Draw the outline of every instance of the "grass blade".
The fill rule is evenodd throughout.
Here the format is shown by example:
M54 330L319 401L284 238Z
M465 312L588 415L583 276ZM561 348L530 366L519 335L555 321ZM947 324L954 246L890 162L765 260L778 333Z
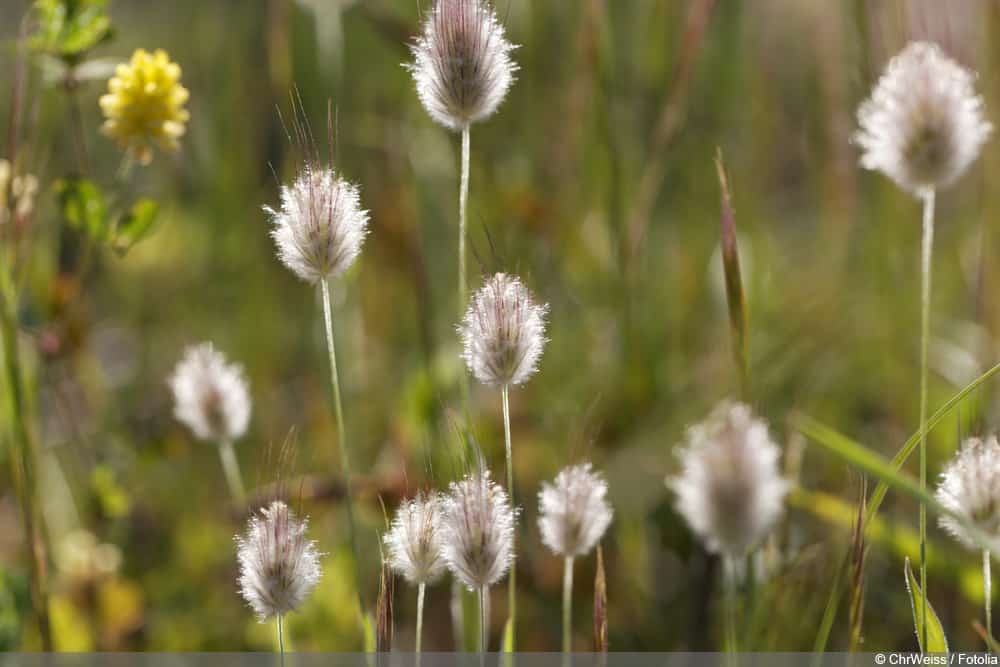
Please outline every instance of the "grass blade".
M735 228L735 215L721 149L717 148L715 163L721 191L721 254L724 271L726 292L734 360L739 373L742 398L747 401L749 389L747 314L745 295L740 268L739 251Z
M945 633L938 617L930 603L925 599L911 568L909 558L905 560L905 568L906 585L910 598L917 638L923 653L948 653L948 647ZM925 632L928 646L924 647L921 637L920 628L924 627L923 616L923 609L926 609L928 616L926 622Z
M594 651L598 653L606 653L608 649L608 623L606 578L602 547L598 544L597 551L597 562L594 589Z

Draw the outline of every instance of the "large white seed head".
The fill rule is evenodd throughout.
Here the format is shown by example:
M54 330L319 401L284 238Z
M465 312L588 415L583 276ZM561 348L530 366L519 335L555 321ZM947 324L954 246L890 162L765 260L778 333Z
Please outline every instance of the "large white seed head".
M331 169L307 164L292 184L281 188L281 206L278 211L265 206L273 224L272 235L277 247L279 259L300 278L312 284L341 275L351 266L359 254L368 229L369 213L361 207L359 188L341 178Z
M753 415L749 407L738 403L722 402L704 422L688 429L685 446L680 450L681 474L666 481L676 494L676 508L709 551L734 559L741 558L758 545L768 534L783 512L783 504L789 485L779 474L778 465L780 450L770 437L766 423Z
M272 617L284 615L299 608L318 583L321 576L320 557L315 542L306 538L307 519L299 520L283 501L273 501L270 505L250 517L246 535L235 537L239 567L239 585L240 593L262 622Z
M419 99L432 118L449 129L461 130L492 115L502 102L512 84L517 67L509 55L515 47L509 42L492 6L485 0L438 0L424 22L422 33L411 49L415 61L407 66L414 78Z
M583 556L590 552L603 536L612 520L612 510L607 499L608 485L600 474L593 472L590 462L567 467L558 473L553 483L544 482L539 493L539 506L540 516L538 522L543 542L556 555L567 557Z
M960 450L941 474L936 494L937 499L944 507L971 522L987 537L1000 542L1000 445L995 435L985 439L971 438L965 440ZM963 522L952 516L942 515L939 521L941 526L967 548L979 550L983 547L973 536Z
M472 474L457 482L451 483L449 495L445 498L443 554L447 566L461 584L474 592L490 586L504 577L514 560L514 533L516 514L505 491L490 479L489 470Z
M397 510L390 529L383 539L388 551L388 561L391 568L413 584L430 584L436 582L447 568L442 554L443 531L442 520L443 501L437 494L419 494L413 500L405 501Z
M212 442L232 441L241 437L246 432L251 411L251 398L241 365L227 363L224 356L213 348L212 343L202 343L188 348L168 380L174 399L174 416L190 429L197 439Z
M517 277L497 272L473 296L459 331L463 344L463 358L476 379L490 387L524 383L534 374L545 345L545 317L549 306L535 303L530 292Z
M861 164L864 168L881 171L903 188L915 194L950 185L960 177L978 156L982 146L992 132L992 125L984 119L983 101L974 88L974 75L944 54L935 43L913 42L892 59L871 94L858 110L859 129L854 138L862 150Z

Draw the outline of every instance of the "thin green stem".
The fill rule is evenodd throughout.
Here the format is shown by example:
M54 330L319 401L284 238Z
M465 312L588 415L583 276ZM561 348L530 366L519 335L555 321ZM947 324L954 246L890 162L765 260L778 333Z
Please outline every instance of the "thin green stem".
M724 582L725 650L727 657L727 664L731 667L736 667L736 654L738 650L737 628L736 628L737 564L734 559L728 557L724 559Z
M416 630L415 651L419 665L419 656L421 652L422 644L423 617L425 594L425 583L418 584L417 605Z
M48 592L46 579L47 553L44 518L41 513L35 474L36 454L35 446L27 420L27 401L25 395L24 377L21 366L16 309L16 293L9 273L5 267L0 267L0 337L3 347L2 353L6 385L10 400L8 406L13 429L14 445L11 449L13 484L19 502L28 558L30 593L43 650L50 653L54 648L48 605Z
M219 451L224 473L230 493L237 504L245 504L246 495L241 473L231 440L223 440L219 446Z
M504 385L501 390L505 439L507 489L511 507L516 507L514 496L512 455L509 400L509 385ZM516 563L511 563L508 579L508 596L510 639L511 648L515 645L516 599Z
M278 647L279 645L280 663L283 667L284 664L284 653L283 628L283 615L278 615L276 624Z
M574 558L571 556L565 558L564 565L563 592L563 626L562 649L564 653L570 653L572 650L572 631L571 626L572 608L573 572L574 562Z
M356 524L353 505L352 475L345 432L341 394L335 349L330 293L327 279L323 278L321 285L328 356L330 364L335 414L337 425L338 447L345 489L345 506L348 518L349 535L355 568L356 588L363 632L367 617L367 613L362 592L362 580Z
M485 654L488 648L489 616L489 590L486 586L480 588L479 593L480 629L480 642L479 649L482 663L485 657Z
M920 449L920 489L926 492L927 482L927 453L926 432L923 427L927 417L928 391L928 359L930 316L932 252L933 247L934 225L935 191L929 188L923 195L923 226L921 260L921 329L920 400L919 415L921 432ZM921 590L925 592L922 598L922 626L920 630L923 646L927 646L927 561L926 557L927 525L927 507L922 501L919 510L920 580Z
M989 550L984 549L982 553L983 563L984 611L985 609L985 619L987 636L991 642L993 637L992 628L992 618L991 605L992 597L991 574L991 556Z
M458 277L459 315L464 315L466 305L467 293L466 241L467 233L467 209L470 174L470 128L467 124L462 131L461 164L461 174L459 204L459 273Z

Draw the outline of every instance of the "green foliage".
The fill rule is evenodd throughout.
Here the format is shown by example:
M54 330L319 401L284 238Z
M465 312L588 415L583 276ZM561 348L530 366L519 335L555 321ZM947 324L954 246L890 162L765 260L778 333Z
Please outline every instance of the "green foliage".
M947 653L949 649L944 630L938 617L930 603L924 599L924 595L911 568L909 557L905 561L905 570L906 586L910 599L914 625L921 651L925 653ZM926 626L927 638L927 647L923 645L922 633L924 608L928 615Z
M76 63L82 60L90 50L111 40L114 33L112 24L107 9L108 0L35 0L35 11L38 28L32 39L32 46L41 51L58 57L70 63Z
M68 225L90 237L95 242L108 245L122 256L137 243L147 236L154 226L159 212L159 204L152 199L142 198L124 210L111 210L106 196L94 182L86 179L63 179L56 183L56 192L63 217Z

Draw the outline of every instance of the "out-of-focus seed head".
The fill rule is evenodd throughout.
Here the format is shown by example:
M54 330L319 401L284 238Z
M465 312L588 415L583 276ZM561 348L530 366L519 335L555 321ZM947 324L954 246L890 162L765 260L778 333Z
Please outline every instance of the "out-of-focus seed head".
M583 556L590 552L606 531L612 519L612 510L607 500L607 485L602 476L594 472L590 463L568 466L558 473L553 483L543 483L539 496L539 527L544 544L557 555L568 557Z
M279 259L303 280L315 285L325 278L334 278L344 273L352 264L359 254L368 229L369 213L361 207L359 188L341 178L333 170L309 162L301 171L291 186L281 187L281 207L277 210L265 207L272 220L272 236L277 246Z
M509 55L515 47L509 42L492 6L485 0L438 0L424 22L422 34L411 48L415 61L407 66L415 80L418 96L424 107L435 121L453 130L461 130L492 115L505 97L513 81L517 67Z
M388 553L388 561L393 570L400 574L408 581L414 584L430 584L438 580L446 568L442 553L443 530L442 525L442 499L435 494L425 495L420 493L413 500L405 501L397 511L389 531L384 538Z
M935 188L948 186L958 179L978 156L982 146L992 132L992 125L984 119L982 98L975 93L973 74L945 55L935 43L913 42L892 59L871 94L858 110L859 129L854 138L862 150L861 163L864 168L881 171L903 188L916 194Z
M284 502L276 500L249 519L246 535L235 537L239 567L239 585L241 594L262 622L272 617L284 615L299 608L315 587L321 576L318 551L314 542L306 538L307 519L299 520Z
M248 385L240 365L227 363L224 356L213 348L212 343L203 343L187 348L168 381L173 393L175 403L174 414L177 419L191 429L196 438L211 442L232 441L238 439L246 432L251 410L251 402Z
M491 480L489 470L469 475L460 481L452 483L444 505L444 522L443 557L449 569L464 586L474 591L493 585L507 573L514 559L514 530L517 512L511 507L507 493Z
M497 272L473 296L459 331L463 344L463 357L469 369L480 382L492 386L524 383L534 374L545 345L545 317L549 306L535 303L530 292L517 277Z
M941 474L936 494L937 499L943 506L961 516L965 517L984 534L1000 543L1000 445L995 435L985 439L971 438L965 440L960 450ZM977 550L983 548L963 523L953 516L942 515L939 521L941 526L966 547Z
M779 474L778 465L780 450L770 437L766 423L755 417L747 405L723 401L704 422L688 429L685 446L680 450L681 474L666 481L675 493L677 510L710 551L734 559L739 559L759 544L772 528L783 512L783 504L789 485Z

